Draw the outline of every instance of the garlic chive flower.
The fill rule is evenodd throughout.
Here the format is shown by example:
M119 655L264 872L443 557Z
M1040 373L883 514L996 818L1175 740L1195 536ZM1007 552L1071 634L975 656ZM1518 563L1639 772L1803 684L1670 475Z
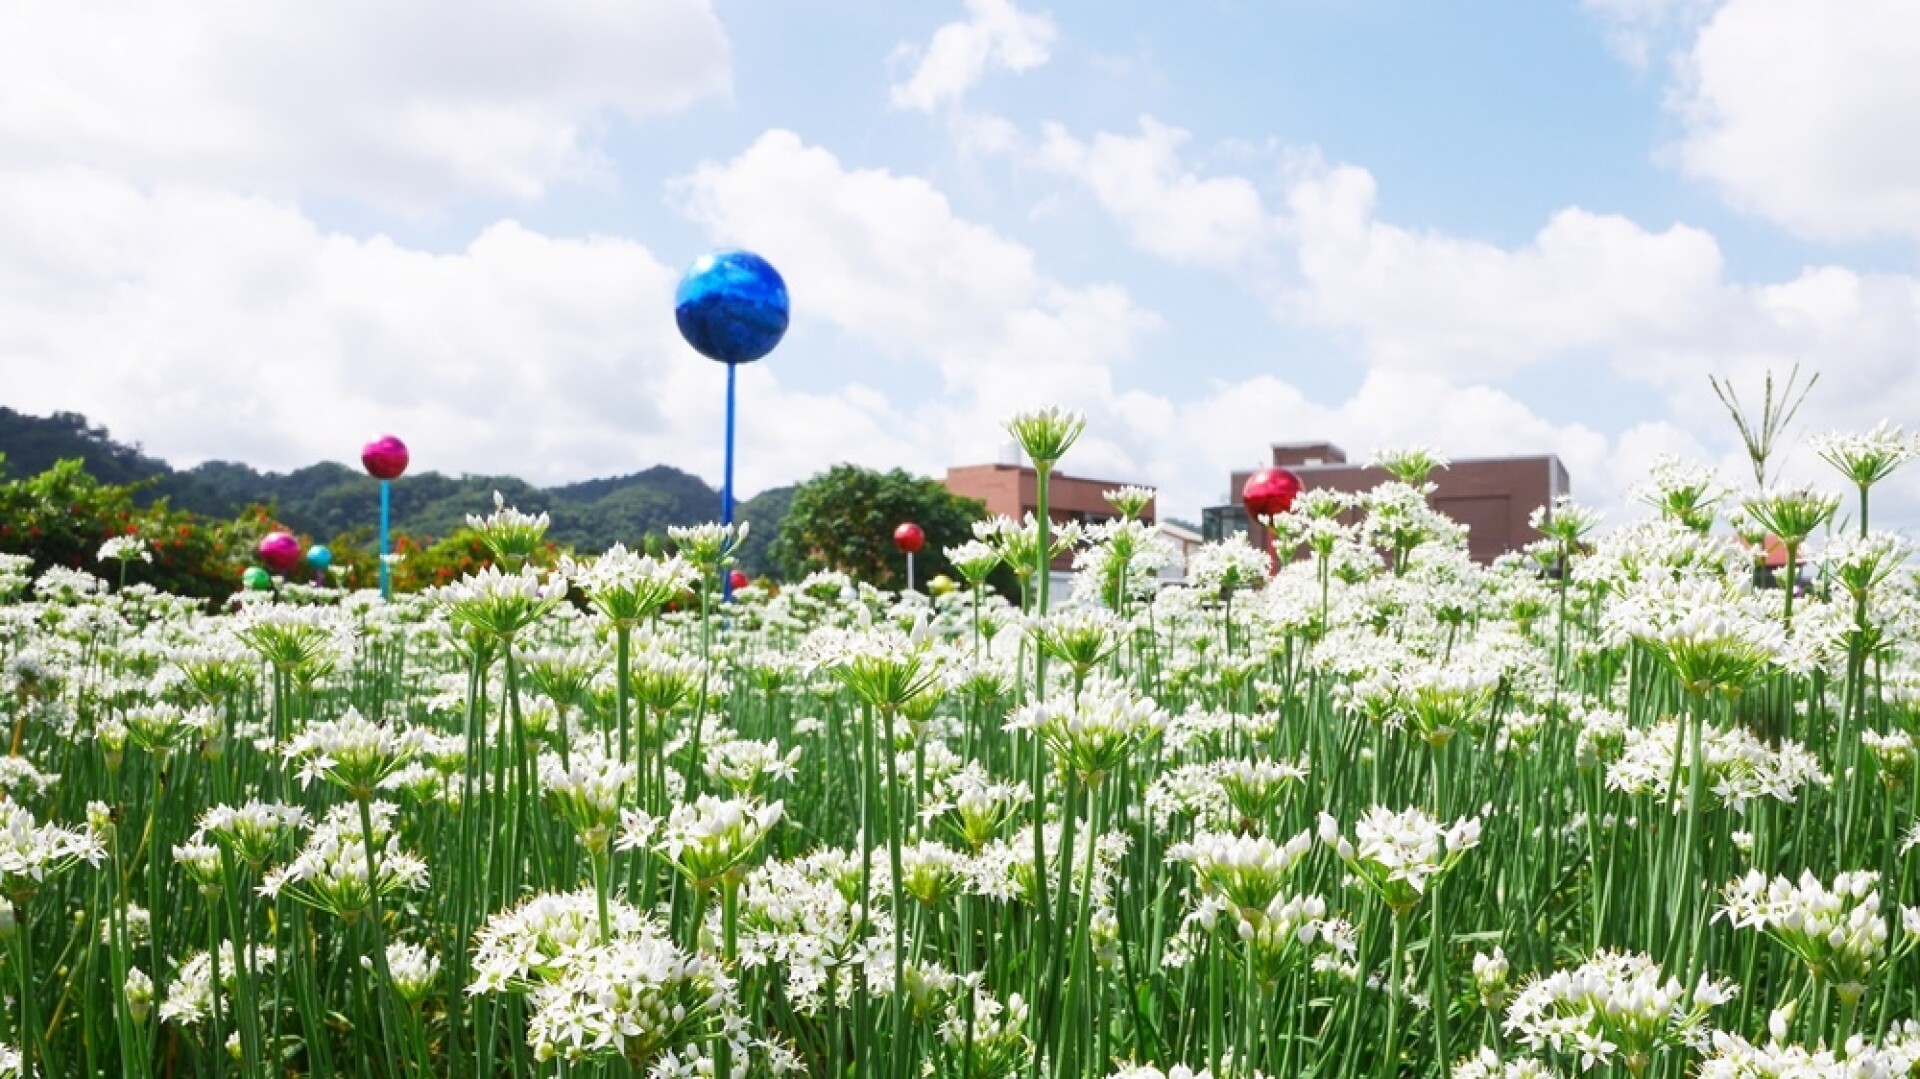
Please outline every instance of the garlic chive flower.
M494 640L509 641L552 611L566 596L565 578L551 577L532 567L524 567L513 573L503 573L499 567L488 565L478 572L429 592L429 597L445 608L454 624Z
M1168 849L1167 855L1171 860L1189 863L1204 892L1220 896L1242 920L1258 924L1267 906L1280 897L1293 871L1312 849L1313 835L1304 830L1283 844L1262 837L1208 832Z
M1152 488L1131 485L1103 492L1103 498L1124 518L1130 520L1137 519L1148 505L1152 504L1157 492Z
M1219 762L1213 769L1218 783L1244 828L1257 828L1276 811L1290 789L1307 779L1309 769L1304 759L1300 762L1263 757L1255 759L1234 759Z
M338 719L312 722L289 740L282 751L289 764L294 765L303 786L320 778L345 790L356 799L365 799L385 778L405 766L423 751L425 733L418 729L372 723L351 707Z
M697 1047L711 1039L732 1007L732 984L714 959L686 952L661 935L646 933L620 937L583 953L552 981L532 989L526 1039L536 1061L624 1060L639 1074L650 1074L668 1055ZM679 1069L663 1067L659 1075L679 1074ZM735 1058L745 1064L745 1044Z
M860 699L877 710L898 712L917 696L941 684L944 658L922 626L910 634L879 626L863 630L821 630L810 636L803 651L814 664L825 669Z
M1830 433L1814 436L1809 442L1815 454L1838 471L1857 488L1866 489L1883 480L1920 453L1920 445L1897 425L1892 426L1884 420L1865 433Z
M271 899L284 894L309 906L352 921L371 906L376 894L382 899L425 888L429 880L428 866L422 859L394 845L393 822L398 810L389 802L373 802L366 805L373 828L371 846L378 865L370 867L368 848L357 805L335 805L315 828L300 852L290 863L267 873L259 890Z
M694 526L669 526L668 536L678 547L679 556L691 564L701 576L711 579L723 568L732 565L739 550L749 534L750 522L743 521L736 524L705 523Z
M1796 548L1816 530L1831 520L1839 505L1839 497L1804 488L1802 489L1770 492L1748 500L1742 507L1748 518L1791 548Z
M1338 821L1324 812L1319 815L1319 839L1334 850L1353 874L1354 879L1379 896L1397 916L1405 916L1424 897L1430 885L1457 865L1468 851L1479 844L1482 826L1479 817L1463 818L1447 826L1417 807L1396 813L1378 805L1368 808L1356 824L1352 841L1342 835Z
M1695 533L1703 535L1711 530L1716 517L1718 504L1727 497L1728 489L1712 469L1684 461L1672 455L1665 455L1656 462L1647 482L1633 491L1635 498L1659 512L1663 517Z
M433 990L441 972L440 960L431 955L423 945L394 940L386 945L387 968L395 991L407 1005L417 1005ZM370 961L363 957L363 965Z
M201 816L196 833L232 855L242 864L256 871L269 860L279 857L290 847L295 836L309 822L305 810L294 806L255 800L238 807L217 804Z
M1816 756L1795 742L1783 739L1777 747L1769 746L1744 728L1701 727L1700 757L1704 790L1714 803L1743 813L1748 802L1764 797L1787 803L1795 802L1802 787L1829 784ZM1672 797L1674 812L1685 812L1690 797L1694 752L1690 726L1668 718L1645 729L1626 729L1620 755L1607 767L1606 784L1609 789L1662 800Z
M1006 430L1019 444L1038 471L1049 472L1085 430L1086 420L1082 413L1056 407L1048 407L1017 413L1006 421Z
M1368 464L1386 471L1400 482L1416 488L1424 484L1434 469L1448 467L1449 461L1445 455L1436 450L1422 446L1385 447L1376 451Z
M496 490L493 495L495 511L488 516L470 515L466 517L467 526L474 530L498 564L510 572L518 571L540 548L550 525L549 514L529 515L506 505L504 496Z
M1117 617L1100 607L1069 607L1034 619L1030 624L1030 635L1041 652L1064 663L1079 677L1083 678L1112 655L1122 642L1122 625Z
M92 830L72 829L37 821L31 812L14 801L0 802L0 892L13 897L33 894L47 878L63 872L82 861L97 866L106 855L105 845Z
M543 893L532 896L519 905L493 915L476 935L472 962L473 982L465 988L469 995L524 992L540 984L555 980L601 943L598 916L598 900L592 888L565 894ZM610 929L613 937L628 937L658 932L643 913L617 897L608 900Z
M567 763L556 753L542 753L539 763L540 783L559 816L574 829L583 847L596 857L605 853L618 824L623 793L637 781L638 765L609 757L598 741L588 739L574 746Z
M949 777L943 786L943 796L922 809L923 817L945 821L950 829L970 851L977 852L1000 833L1001 829L1016 817L1031 800L1031 795L1025 783L996 781L976 762L968 762L960 771Z
M692 592L699 578L698 567L678 555L660 558L628 550L618 543L599 557L585 561L564 560L559 571L586 595L588 601L613 625L632 628L652 617L677 598Z
M205 950L193 952L177 969L159 1009L161 1021L191 1027L204 1023L213 1014L215 993L230 994L235 982L235 972L243 960L256 977L277 963L277 952L272 946L256 945L236 949L232 943L223 941L219 945L219 961L220 985L214 985L212 960ZM222 1012L232 1015L233 1002L230 996L221 1007Z
M678 804L663 822L633 809L624 814L618 846L622 849L650 848L666 859L697 889L706 890L720 883L726 876L740 871L784 813L781 801L764 804L742 799L718 799L704 794L691 804Z
M953 547L946 548L944 552L948 560L968 583L970 587L977 589L1001 563L1001 555L995 548L980 540L974 539Z
M1814 979L1832 985L1844 1004L1858 1002L1876 973L1920 945L1920 908L1898 906L1897 940L1889 947L1890 930L1879 890L1879 874L1872 871L1841 872L1828 887L1807 870L1797 882L1752 871L1725 886L1725 904L1719 914L1737 928L1757 928L1781 944L1803 962Z
M1662 1052L1706 1046L1710 1033L1707 1022L1711 1009L1731 999L1738 990L1729 983L1704 976L1690 992L1677 978L1667 977L1648 955L1603 950L1573 971L1558 971L1525 984L1509 1006L1504 1029L1533 1051L1547 1051L1578 1065L1582 1072L1619 1062L1633 1076L1644 1074Z
M1451 1073L1451 1079L1561 1079L1561 1073L1550 1066L1537 1060L1522 1057L1503 1061L1497 1051L1490 1047L1482 1047L1474 1055L1456 1062Z
M1127 684L1097 676L1090 678L1078 694L1066 693L1021 709L1005 724L1008 730L1033 732L1062 767L1075 773L1083 783L1093 787L1121 766L1132 753L1154 742L1166 728L1169 716L1154 699L1138 694Z
M121 535L111 537L102 543L96 554L96 560L101 562L114 561L125 563L137 560L148 563L152 562L153 558L145 540L135 536Z

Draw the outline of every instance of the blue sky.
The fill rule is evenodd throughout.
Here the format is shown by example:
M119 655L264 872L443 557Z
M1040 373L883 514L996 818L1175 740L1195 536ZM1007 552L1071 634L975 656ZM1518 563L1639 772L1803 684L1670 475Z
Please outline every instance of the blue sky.
M1824 374L1804 413L1807 432L1920 419L1920 151L1902 137L1920 108L1920 9L1899 0L1864 0L1841 18L1819 0L1298 0L1098 3L593 0L301 4L26 0L0 11L0 66L12 73L0 122L0 401L30 411L79 410L176 462L228 457L278 469L352 454L374 432L401 433L423 467L563 481L669 463L717 479L721 371L679 345L668 301L681 266L719 244L759 249L787 273L796 303L790 339L742 380L744 490L793 481L839 460L933 472L1002 452L998 421L1016 408L1058 402L1087 410L1091 431L1066 468L1164 488L1163 512L1192 517L1271 441L1331 437L1358 454L1388 443L1425 442L1455 456L1551 451L1567 460L1579 496L1629 516L1628 490L1661 453L1737 465L1737 446L1706 385L1709 373L1749 386L1797 361ZM1881 503L1892 521L1920 523L1920 477L1901 477ZM1821 478L1804 452L1789 474Z

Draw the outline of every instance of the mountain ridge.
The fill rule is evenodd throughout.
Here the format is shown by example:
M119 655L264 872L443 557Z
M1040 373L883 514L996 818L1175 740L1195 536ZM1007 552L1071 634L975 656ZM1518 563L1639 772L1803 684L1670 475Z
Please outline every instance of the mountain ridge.
M80 458L90 474L106 484L139 485L142 504L165 497L173 507L216 518L231 518L253 503L270 506L282 524L319 539L356 534L370 541L377 521L378 480L336 462L320 462L283 473L259 470L240 462L216 460L181 469L146 454L140 445L118 442L107 429L72 411L35 417L0 405L0 447L7 479L34 475L67 458ZM393 484L394 527L416 537L442 538L463 525L467 515L491 512L495 490L522 511L551 515L550 538L585 552L601 551L617 542L636 547L647 534L663 535L668 526L696 524L717 519L720 493L698 477L664 464L625 474L542 488L512 476L409 474ZM741 555L744 569L757 575L768 571L767 550L792 499L793 486L767 490L736 504L736 519L753 525Z

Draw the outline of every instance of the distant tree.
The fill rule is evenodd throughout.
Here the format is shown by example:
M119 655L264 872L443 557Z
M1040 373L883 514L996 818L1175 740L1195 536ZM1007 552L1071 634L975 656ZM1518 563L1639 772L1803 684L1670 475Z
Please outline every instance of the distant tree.
M952 494L940 482L896 469L884 473L843 463L815 476L797 488L770 550L771 562L790 580L824 568L838 570L879 587L896 589L905 585L905 557L894 547L893 534L898 525L911 520L924 530L927 544L916 558L916 577L921 586L935 574L955 575L943 551L972 537L971 524L985 516L984 503Z

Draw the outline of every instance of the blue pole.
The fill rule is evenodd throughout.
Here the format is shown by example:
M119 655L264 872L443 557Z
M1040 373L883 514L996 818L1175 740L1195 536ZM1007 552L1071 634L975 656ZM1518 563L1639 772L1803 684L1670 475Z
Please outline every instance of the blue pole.
M730 525L733 521L733 483L736 416L736 388L737 364L728 363L725 434L724 468L722 494L722 525ZM731 602L732 594L731 572L722 571L723 602Z
M383 479L380 484L379 569L379 586L383 600L390 598L391 585L390 580L390 568L388 563L390 512L390 481Z

